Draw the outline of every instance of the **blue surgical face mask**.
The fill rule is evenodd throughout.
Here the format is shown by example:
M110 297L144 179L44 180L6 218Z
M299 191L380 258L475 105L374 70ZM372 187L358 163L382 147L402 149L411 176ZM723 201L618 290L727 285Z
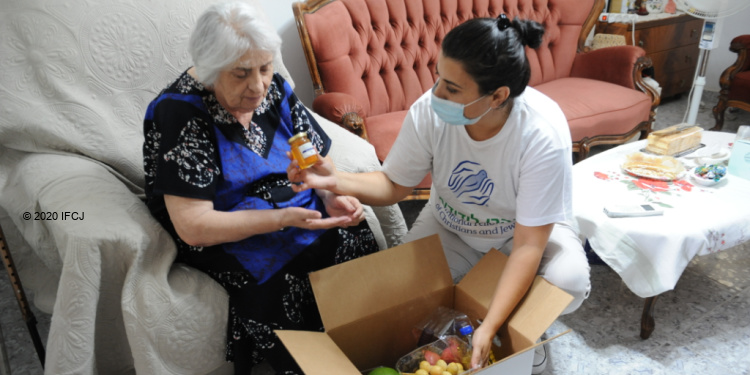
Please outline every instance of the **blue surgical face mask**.
M458 126L471 125L477 122L492 109L490 107L480 116L470 119L464 116L464 108L473 104L487 96L487 94L467 104L456 103L445 99L440 98L435 95L435 90L439 81L439 78L435 85L432 89L431 106L440 119L449 124Z

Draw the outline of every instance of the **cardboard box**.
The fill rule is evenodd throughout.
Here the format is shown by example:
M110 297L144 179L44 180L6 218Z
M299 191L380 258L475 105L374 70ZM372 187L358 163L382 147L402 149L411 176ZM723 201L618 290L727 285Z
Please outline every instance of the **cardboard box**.
M428 237L312 273L310 279L326 332L275 331L306 375L360 375L362 371L379 366L394 367L398 359L417 347L417 338L413 333L413 327L442 305L465 313L473 319L484 319L496 286L507 260L505 255L495 249L487 253L459 284L454 286L438 235ZM536 342L574 298L537 275L527 294L499 332L502 346L494 352L498 362L477 372L481 375L530 373Z

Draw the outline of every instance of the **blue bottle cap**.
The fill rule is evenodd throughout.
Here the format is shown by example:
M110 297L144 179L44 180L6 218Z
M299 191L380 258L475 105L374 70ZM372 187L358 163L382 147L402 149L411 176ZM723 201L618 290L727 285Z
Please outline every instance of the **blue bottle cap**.
M460 334L465 336L473 333L473 327L469 325L463 325L459 330Z

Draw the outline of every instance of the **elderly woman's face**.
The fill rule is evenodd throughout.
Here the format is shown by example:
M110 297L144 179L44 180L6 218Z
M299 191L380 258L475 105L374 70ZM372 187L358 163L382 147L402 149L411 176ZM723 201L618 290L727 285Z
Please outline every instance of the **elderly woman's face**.
M221 72L214 84L214 92L220 104L231 113L236 114L252 112L263 102L273 76L272 53L264 51L248 51L229 69Z

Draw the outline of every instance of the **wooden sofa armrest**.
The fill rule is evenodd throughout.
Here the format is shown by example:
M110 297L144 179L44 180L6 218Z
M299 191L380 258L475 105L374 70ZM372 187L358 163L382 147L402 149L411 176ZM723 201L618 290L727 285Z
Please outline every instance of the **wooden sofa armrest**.
M734 63L723 71L720 77L720 85L723 90L728 90L730 86L731 81L737 73L750 70L750 57L748 52L750 51L750 34L737 36L733 39L729 47L729 50L737 54L737 58Z
M313 111L366 140L368 139L364 121L364 112L361 107L353 96L343 93L324 93L314 99L312 106Z
M750 34L746 34L744 35L740 35L736 37L731 41L730 48L731 51L739 53L741 49L748 50L750 49Z
M660 94L656 89L656 88L646 83L644 79L643 69L652 68L653 64L651 58L647 56L642 56L637 59L632 74L636 88L645 93L650 97L652 103L651 106L651 113L650 117L652 124L655 116L655 110L661 102Z

